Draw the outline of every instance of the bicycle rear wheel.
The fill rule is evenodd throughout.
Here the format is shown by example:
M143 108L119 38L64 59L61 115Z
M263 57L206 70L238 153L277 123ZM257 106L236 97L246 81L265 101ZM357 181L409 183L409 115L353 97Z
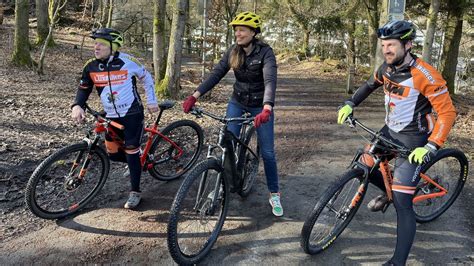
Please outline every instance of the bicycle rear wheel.
M223 170L219 161L214 159L208 159L197 164L184 180L176 195L170 210L170 216L168 226L168 247L171 255L177 264L194 264L202 260L210 251L216 240L223 226L225 220L228 207L228 203L229 187L225 178L222 176Z
M159 136L156 135L149 153L149 157L153 165L149 170L150 174L155 178L160 180L167 181L178 178L191 168L197 160L201 151L203 143L203 132L201 127L196 122L189 120L180 120L172 123L163 129L162 133L179 147L183 153L179 155L179 150L171 143Z
M259 163L259 148L257 138L256 129L252 126L247 129L245 136L244 142L250 149L254 151L257 156L256 158L249 150L242 146L239 152L239 156L238 171L240 171L242 179L242 184L241 188L238 192L239 195L244 198L248 196L250 193L258 173Z
M430 222L444 213L454 202L459 195L463 187L468 175L468 161L466 157L461 151L454 149L442 149L437 154L430 162L423 166L421 172L446 189L449 192L443 196L415 202L413 205L417 222L422 223ZM430 183L424 181L422 178L415 191L415 197L422 195L440 192L441 190Z
M356 168L350 170L343 176L337 180L325 191L304 223L301 234L301 245L305 252L309 254L316 254L321 252L332 244L347 226L357 211L362 202L366 192L368 184L368 179L364 178L364 171L360 169Z
M26 204L30 211L40 218L49 219L57 219L65 217L74 213L81 209L92 200L104 185L109 172L110 163L106 153L102 148L97 147L89 153L87 142L82 142L62 148L44 160L35 170L30 178L26 188L25 199ZM83 164L90 155L87 169L83 170ZM80 171L85 171L84 176L80 176Z

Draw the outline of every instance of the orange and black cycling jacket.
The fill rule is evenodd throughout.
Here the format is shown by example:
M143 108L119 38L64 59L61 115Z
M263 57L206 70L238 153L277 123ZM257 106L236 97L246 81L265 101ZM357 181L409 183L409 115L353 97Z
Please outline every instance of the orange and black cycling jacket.
M383 85L385 96L385 102L386 114L385 123L391 130L400 133L410 135L431 134L428 141L439 148L444 144L456 118L456 111L452 103L445 81L436 69L421 59L412 54L413 60L408 64L396 69L385 63L382 64L367 83L360 87L347 102L354 106L358 105L376 89ZM433 112L437 113L436 117Z

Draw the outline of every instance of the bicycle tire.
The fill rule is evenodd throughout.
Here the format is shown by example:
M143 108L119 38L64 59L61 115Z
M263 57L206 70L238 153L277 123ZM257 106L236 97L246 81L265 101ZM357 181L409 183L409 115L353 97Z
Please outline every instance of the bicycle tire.
M32 213L41 218L48 219L58 219L63 218L79 211L91 201L103 187L107 178L110 167L110 161L105 151L101 148L97 146L89 153L87 152L89 148L87 142L81 142L63 148L57 151L45 159L34 171L27 184L25 195L25 201L28 208ZM82 180L75 178L81 170L83 159L90 154L91 160L88 166L86 174ZM80 152L83 152L79 167L72 169L72 165ZM84 192L85 196L80 198L81 192Z
M441 197L434 198L418 202L413 204L413 208L415 212L416 221L419 223L424 223L432 221L440 216L453 204L461 192L468 175L468 161L464 153L456 149L441 149L432 160L422 167L421 172L426 174L432 179L444 187L448 190L448 194ZM432 185L421 180L415 191L415 196L423 195L428 193L439 192L440 190Z
M220 161L213 159L207 159L197 164L185 178L176 195L171 207L169 220L167 230L168 248L171 255L176 263L188 265L197 263L203 259L210 251L216 241L225 221L229 202L229 186L225 177L221 177L222 183L218 184L219 188L219 199L216 206L217 210L212 208L210 204L214 197L214 187L217 181L211 180L216 174L223 173L223 170ZM196 208L196 197L186 197L193 192L199 192L198 188L204 175L206 175L206 183ZM208 233L197 230L195 232L190 232L196 227L204 230L211 228ZM185 232L179 232L183 228L189 230ZM209 217L213 215L215 218Z
M242 146L239 155L239 166L237 170L240 171L242 179L241 183L241 187L238 192L238 193L242 198L246 198L250 193L258 173L259 163L259 157L255 158L251 152L243 147ZM260 157L259 148L255 127L251 126L246 131L244 143L252 149Z
M149 173L156 179L164 181L169 181L180 177L188 171L196 162L201 152L203 144L203 130L196 122L189 120L180 120L172 123L165 127L161 132L183 149L183 154L177 159L173 158L177 151L171 144L158 135L154 139L149 153L151 155L153 166L149 169Z
M301 232L301 239L300 243L302 247L307 254L316 254L321 252L330 246L349 224L360 206L366 193L368 184L368 179L364 177L364 171L358 168L354 168L345 173L342 177L333 182L331 186L326 190L316 204L314 208L306 219ZM319 228L320 222L324 222L325 214L331 214L332 211L343 218L341 223L337 223L340 218L335 215L336 224L326 233L322 234L321 240L312 243L312 232L319 233L322 229L313 230L317 222ZM351 204L352 200L362 187L362 192L359 196L352 209L346 208ZM338 209L336 202L342 198L342 203ZM349 183L349 189L354 191L343 191Z

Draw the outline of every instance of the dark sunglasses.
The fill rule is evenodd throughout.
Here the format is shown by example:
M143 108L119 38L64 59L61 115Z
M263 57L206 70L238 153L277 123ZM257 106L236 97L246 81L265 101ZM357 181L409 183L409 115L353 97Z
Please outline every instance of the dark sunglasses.
M393 32L394 31L390 28L380 28L378 29L377 30L377 34L378 38L382 37L383 36L388 36L392 34Z

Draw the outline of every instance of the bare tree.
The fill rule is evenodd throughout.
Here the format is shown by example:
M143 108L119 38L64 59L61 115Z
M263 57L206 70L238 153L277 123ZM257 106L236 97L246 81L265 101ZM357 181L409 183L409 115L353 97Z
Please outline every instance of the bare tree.
M367 10L367 15L369 27L369 33L368 39L369 37L370 57L370 62L372 67L379 67L376 64L377 50L377 46L378 40L376 32L379 26L380 20L380 12L378 8L379 0L363 0L364 3Z
M166 0L154 0L154 9L153 32L153 62L155 78L155 83L157 87L159 83L164 77L166 68L166 53L165 34L166 36L165 28L165 24Z
M40 45L43 44L46 39L49 32L48 13L48 0L36 0L36 6L37 28L37 37L36 44ZM51 40L49 45L53 45L54 43L53 38L49 39Z
M311 34L317 30L319 22L324 21L329 18L334 14L340 12L341 1L317 0L286 0L286 5L288 8L292 17L299 26L303 34L303 39L301 48L300 52L307 56L308 56L309 52L309 42Z
M377 35L375 31L376 43L375 51L376 49L375 55L373 69L374 70L384 62L384 59L382 53L381 40L377 38ZM380 27L384 25L388 20L388 8L389 0L381 0L382 4L379 8L379 14L380 14L378 27Z
M30 54L29 31L28 21L29 21L29 0L15 0L15 25L14 46L12 58L12 61L14 64L32 67L34 63L32 59Z
M226 24L228 25L235 17L241 1L239 0L225 0L225 6L224 4L225 10L225 14ZM233 40L233 38L232 31L230 27L226 27L226 47L230 46Z
M113 10L114 6L114 2L113 0L109 0L108 5L108 13L106 27L110 28L112 26Z
M50 0L48 9L49 11L49 19L50 21L49 32L45 41L43 45L42 50L40 56L37 72L41 75L43 74L44 59L49 41L51 39L54 27L57 23L59 20L60 15L59 17L60 12L65 6L67 2L67 0Z
M427 21L427 27L426 34L424 39L422 55L423 60L431 64L432 58L431 52L434 38L434 37L437 21L438 13L440 5L440 0L431 0L431 4L429 9L429 13Z
M169 95L173 98L177 98L179 92L180 86L179 81L181 69L182 49L182 38L184 34L184 29L186 17L186 8L187 0L176 0L173 9L173 17L172 21L170 37L169 48L165 78L161 81L157 93L160 96L165 96Z
M445 38L441 60L441 72L447 83L450 93L454 94L455 92L454 79L455 81L456 68L458 60L460 41L462 36L463 16L464 12L473 7L473 4L468 0L452 0L448 2L448 11L447 20L445 24Z

